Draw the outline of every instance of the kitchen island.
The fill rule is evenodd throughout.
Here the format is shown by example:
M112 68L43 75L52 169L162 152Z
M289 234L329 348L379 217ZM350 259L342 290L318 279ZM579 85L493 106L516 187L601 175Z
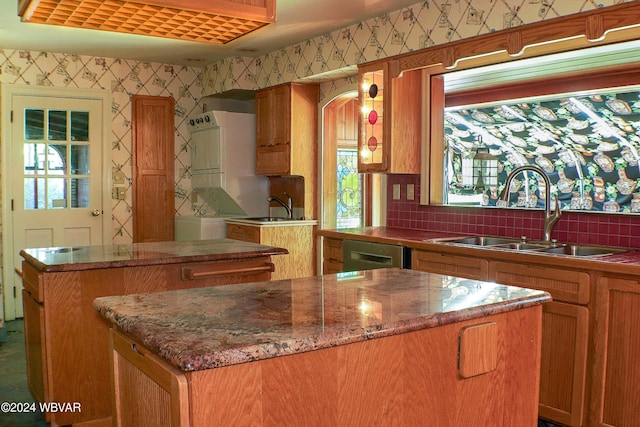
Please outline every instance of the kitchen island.
M93 306L116 327L112 330L115 416L122 426L152 425L156 426L301 425L351 426L368 425L507 426L532 426L536 425L541 337L541 305L551 299L545 292L410 270L384 269L296 279L164 292L151 294L96 298Z
M265 280L269 280L273 267L271 256L288 253L284 249L227 239L218 239L188 242L160 242L105 246L41 248L23 250L23 295L28 384L35 399L39 402L79 403L81 411L57 412L46 413L45 418L52 426L71 425L111 426L109 335L109 325L92 307L93 300L99 296L133 294Z

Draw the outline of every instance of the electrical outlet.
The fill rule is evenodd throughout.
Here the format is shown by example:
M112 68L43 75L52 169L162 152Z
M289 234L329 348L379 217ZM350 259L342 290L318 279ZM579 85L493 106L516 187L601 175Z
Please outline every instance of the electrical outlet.
M400 198L400 184L394 184L393 187L393 200L399 200Z
M407 184L407 200L414 200L415 196L414 191L414 184Z

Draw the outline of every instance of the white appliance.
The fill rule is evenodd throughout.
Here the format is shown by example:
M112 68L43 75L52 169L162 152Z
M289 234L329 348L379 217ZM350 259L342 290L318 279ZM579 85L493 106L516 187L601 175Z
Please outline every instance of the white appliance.
M203 240L223 238L226 236L226 225L224 217L216 217L206 216L202 217L194 216L180 216L175 218L175 235L176 241L180 241Z
M192 188L205 202L210 210L205 217L176 218L176 240L186 240L180 232L190 220L192 224L199 222L202 231L213 223L224 224L224 218L235 217L260 217L269 215L268 190L268 177L255 175L255 134L256 130L254 114L219 111L209 111L189 118L187 126L191 134L191 158ZM207 232L203 232L201 236L208 236Z

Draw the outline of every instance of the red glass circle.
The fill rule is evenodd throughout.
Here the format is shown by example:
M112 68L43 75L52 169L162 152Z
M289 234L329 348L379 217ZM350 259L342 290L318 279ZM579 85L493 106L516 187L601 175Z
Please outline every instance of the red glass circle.
M369 150L373 152L374 151L377 149L378 142L375 136L371 136L368 141L367 143Z
M368 119L369 123L373 125L377 122L378 116L377 112L375 110L371 110L368 116Z

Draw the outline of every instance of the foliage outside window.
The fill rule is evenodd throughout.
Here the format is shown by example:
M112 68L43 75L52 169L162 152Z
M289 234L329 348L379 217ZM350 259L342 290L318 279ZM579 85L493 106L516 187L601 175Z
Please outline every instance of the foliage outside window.
M640 87L625 87L621 88L491 102L478 105L461 105L445 108L444 120L445 148L445 195L447 204L465 204L500 207L499 198L509 172L517 166L533 164L543 169L551 181L552 200L557 197L563 210L640 213ZM477 150L477 140L482 140L491 154L498 158L498 185L485 190L476 190L463 177L468 174L468 163ZM534 173L516 177L511 188L509 207L544 208L544 181Z

